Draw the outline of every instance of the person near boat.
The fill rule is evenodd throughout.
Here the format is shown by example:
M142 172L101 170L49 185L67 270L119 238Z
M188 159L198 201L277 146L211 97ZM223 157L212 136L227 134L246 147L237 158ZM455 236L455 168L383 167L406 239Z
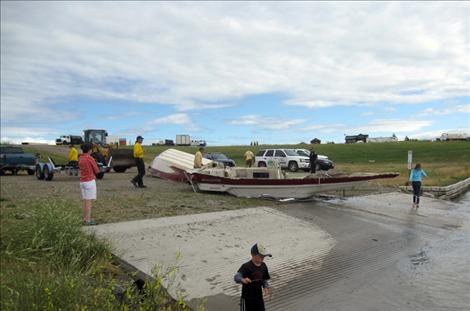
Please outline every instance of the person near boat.
M203 157L204 147L203 149L202 145L196 153L194 159L194 168L202 168L203 164L202 161Z
M318 156L314 149L312 148L310 151L309 157L310 173L315 173L316 171L317 162Z
M247 150L244 155L245 159L245 166L248 167L252 167L254 160L255 157L252 151L251 150Z

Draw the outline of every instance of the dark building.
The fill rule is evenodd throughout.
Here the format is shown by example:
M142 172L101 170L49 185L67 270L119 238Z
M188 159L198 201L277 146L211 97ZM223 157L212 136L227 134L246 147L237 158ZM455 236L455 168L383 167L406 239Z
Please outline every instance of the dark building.
M345 137L345 141L347 144L352 143L358 143L356 142L361 141L365 143L366 143L369 136L368 134L358 134L360 135L355 135L347 136Z
M311 140L310 143L313 144L321 144L321 140L317 138L315 138Z

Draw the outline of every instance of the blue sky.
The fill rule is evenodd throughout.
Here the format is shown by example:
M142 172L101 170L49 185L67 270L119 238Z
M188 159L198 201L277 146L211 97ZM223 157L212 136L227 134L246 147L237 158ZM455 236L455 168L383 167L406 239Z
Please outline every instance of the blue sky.
M188 134L197 139L206 139L210 145L248 144L254 140L264 143L296 143L317 137L324 141L344 142L344 134L368 133L371 137L396 135L400 138L434 138L445 132L470 132L470 4L466 2L225 2L25 2L1 1L1 140L12 142L51 142L61 134L81 134L85 128L104 128L112 135L133 140L137 134L144 136L147 144L162 139L174 139L176 134Z

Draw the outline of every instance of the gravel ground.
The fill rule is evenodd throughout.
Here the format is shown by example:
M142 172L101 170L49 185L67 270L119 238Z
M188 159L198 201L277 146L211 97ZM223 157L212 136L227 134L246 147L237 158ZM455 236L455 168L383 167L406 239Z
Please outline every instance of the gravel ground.
M149 187L145 189L137 189L129 182L136 174L136 169L134 168L124 173L109 173L101 180L97 181L98 199L93 203L92 216L100 223L118 222L122 221L199 213L213 211L229 210L259 206L273 206L278 204L274 202L263 200L237 198L229 195L202 193L195 194L189 184L177 183L146 176L143 182ZM17 176L0 176L2 205L9 206L25 207L39 200L62 201L68 202L80 209L82 205L79 187L79 180L77 176L69 176L63 173L55 174L53 181L39 181L34 177L22 173Z

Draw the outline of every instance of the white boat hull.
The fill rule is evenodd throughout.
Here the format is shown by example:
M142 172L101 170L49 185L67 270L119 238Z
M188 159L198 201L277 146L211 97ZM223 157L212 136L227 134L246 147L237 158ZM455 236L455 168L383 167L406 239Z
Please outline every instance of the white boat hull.
M198 189L203 191L226 192L238 197L253 198L273 198L277 199L286 198L293 198L298 199L310 197L318 193L339 190L349 190L354 189L367 183L367 181L359 181L355 182L350 182L329 184L287 185L272 186L270 185L233 185L221 184L197 183Z

